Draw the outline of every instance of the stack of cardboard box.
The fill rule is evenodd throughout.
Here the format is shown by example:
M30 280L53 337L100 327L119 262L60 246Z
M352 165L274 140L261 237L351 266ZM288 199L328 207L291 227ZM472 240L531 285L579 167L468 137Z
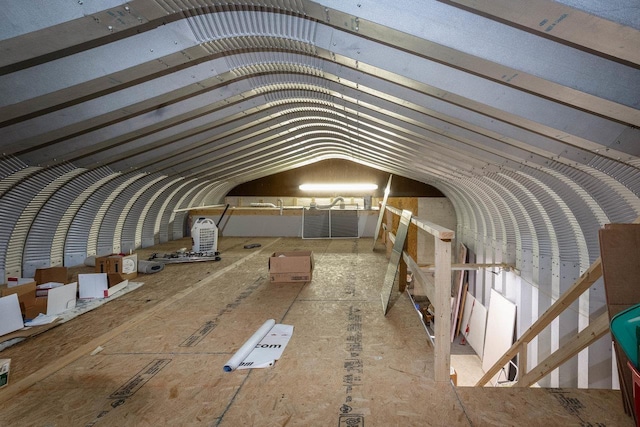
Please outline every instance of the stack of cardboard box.
M18 298L22 315L27 319L32 319L36 317L41 313L47 314L47 302L48 300L46 296L36 296L36 290L38 285L43 285L51 282L64 284L68 283L67 271L67 267L50 267L36 270L34 279L28 281L23 279L15 282L21 284L13 286L3 285L0 286L0 296L4 297L12 294L16 294Z

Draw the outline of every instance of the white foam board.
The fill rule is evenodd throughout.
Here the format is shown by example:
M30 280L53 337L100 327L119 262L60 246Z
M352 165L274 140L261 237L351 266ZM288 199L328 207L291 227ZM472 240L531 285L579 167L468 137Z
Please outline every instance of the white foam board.
M506 352L512 346L514 336L516 313L516 305L508 300L492 288L487 322L486 337L482 365L484 372L488 371ZM490 381L495 385L498 380L503 381L508 381L506 374L507 371L499 373Z
M468 291L467 293L461 327L461 333L465 339L474 350L479 357L482 357L485 345L485 335L487 315L487 309L472 295Z
M0 298L0 336L23 328L24 326L18 298L16 293Z
M107 273L93 273L91 274L78 274L79 294L79 299L104 298L104 291L108 289Z
M59 314L70 309L75 308L77 299L77 281L63 286L51 288L48 292L47 305L47 315L50 316Z

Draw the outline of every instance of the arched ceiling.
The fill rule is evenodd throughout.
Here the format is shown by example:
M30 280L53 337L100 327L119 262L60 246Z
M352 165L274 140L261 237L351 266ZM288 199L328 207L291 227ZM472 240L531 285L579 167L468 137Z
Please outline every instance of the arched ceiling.
M508 290L493 273L476 274L475 295L486 305L492 288L521 294L518 323L522 331L599 256L598 231L606 222L630 222L640 216L640 14L638 0L317 0L86 0L6 1L0 7L0 281L8 276L30 277L38 266L82 264L86 256L132 250L183 237L189 208L221 202L233 187L329 159L346 160L434 186L450 199L457 217L456 239L466 244L478 263L507 262L516 265L518 289ZM578 312L562 319L530 355L544 359L548 348L562 346L562 331L582 329L605 305L603 286L594 286L580 299ZM558 384L569 384L578 376L583 386L610 387L610 338L589 362L564 369Z
M9 2L2 10L0 141L4 155L13 155L30 165L48 166L66 162L82 168L105 166L124 172L138 171L237 184L326 158L344 158L429 183L488 174L503 169L548 169L550 161L581 169L600 159L637 167L639 154L640 94L640 14L630 1L602 11L595 2L492 2L484 7L469 1L386 2L364 1L145 1L125 2L54 1L47 4L47 13L33 9L32 2Z

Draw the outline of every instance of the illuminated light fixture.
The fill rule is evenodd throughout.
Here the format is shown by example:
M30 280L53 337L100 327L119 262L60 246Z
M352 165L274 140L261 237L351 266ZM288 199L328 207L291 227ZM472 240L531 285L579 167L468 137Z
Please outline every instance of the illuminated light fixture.
M379 187L375 184L371 184L363 183L359 184L355 183L340 183L324 184L318 183L320 184L303 184L299 186L299 189L303 191L330 192L341 192L370 191L374 191Z

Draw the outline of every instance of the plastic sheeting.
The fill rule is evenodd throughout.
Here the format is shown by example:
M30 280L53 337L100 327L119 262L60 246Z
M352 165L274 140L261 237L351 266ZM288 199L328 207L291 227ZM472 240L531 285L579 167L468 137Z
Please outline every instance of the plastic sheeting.
M224 371L229 372L238 369L265 368L273 365L281 356L293 332L293 326L280 324L275 324L275 320L271 319L265 322L243 345L224 366Z

